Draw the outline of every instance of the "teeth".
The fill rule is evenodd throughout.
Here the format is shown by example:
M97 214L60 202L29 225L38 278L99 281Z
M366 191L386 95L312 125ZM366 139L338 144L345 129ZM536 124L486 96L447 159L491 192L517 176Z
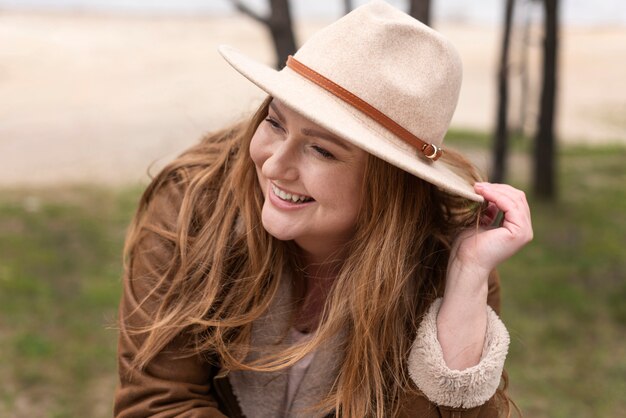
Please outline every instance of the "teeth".
M272 184L271 186L274 193L283 200L288 201L295 203L308 201L310 199L305 196L294 194L287 193L283 191L276 186Z

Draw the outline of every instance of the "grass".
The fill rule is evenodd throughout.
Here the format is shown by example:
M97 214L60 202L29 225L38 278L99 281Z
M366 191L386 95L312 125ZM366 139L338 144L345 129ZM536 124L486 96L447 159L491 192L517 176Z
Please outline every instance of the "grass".
M624 342L626 331L626 263L624 246L626 239L626 149L615 147L597 149L578 147L563 150L559 162L560 195L558 203L532 202L535 239L531 245L504 265L501 270L505 283L505 310L503 315L512 336L512 342L508 365L512 383L512 393L528 417L626 417L626 349Z
M111 416L111 394L115 384L115 353L116 335L113 329L120 286L121 264L120 257L124 233L138 195L138 190L115 191L86 187L67 187L53 190L4 190L0 192L0 351L0 378L3 382L0 400L0 417L88 417Z
M626 417L626 277L626 186L626 149L617 147L593 148L562 148L559 160L559 202L550 204L532 200L535 241L501 267L504 290L504 318L512 338L507 367L510 377L510 393L527 417ZM121 255L124 233L141 190L134 188L116 190L83 186L68 186L51 189L0 189L0 380L0 417L109 417L116 378L114 321L120 289ZM458 135L472 138L472 146L484 149L487 142L484 135L463 132ZM524 188L529 179L514 177L512 183ZM513 166L511 172L525 172Z

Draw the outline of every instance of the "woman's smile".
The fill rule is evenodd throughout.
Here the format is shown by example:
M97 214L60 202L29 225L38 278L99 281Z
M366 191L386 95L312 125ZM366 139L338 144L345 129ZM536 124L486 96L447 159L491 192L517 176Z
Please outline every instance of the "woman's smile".
M302 206L302 204L314 201L314 199L308 196L294 193L280 188L274 184L270 182L270 186L272 191L274 195L283 201L287 203L291 203L296 204Z

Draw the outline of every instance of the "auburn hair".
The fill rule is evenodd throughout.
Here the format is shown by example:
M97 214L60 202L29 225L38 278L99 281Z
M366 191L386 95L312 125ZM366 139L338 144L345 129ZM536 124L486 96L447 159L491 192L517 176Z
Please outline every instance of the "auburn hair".
M150 323L140 329L124 329L144 336L133 362L134 367L144 368L177 337L184 334L189 342L179 356L200 354L209 359L218 359L222 367L232 370L274 371L290 366L340 332L348 343L341 345L341 361L336 379L327 396L315 407L321 415L332 411L343 417L387 417L396 415L402 395L416 390L409 377L406 362L422 316L433 300L443 294L448 260L453 239L464 229L476 225L482 205L450 194L374 156L368 156L363 184L364 192L355 233L325 304L320 324L311 340L275 351L252 363L244 361L250 348L251 324L267 310L277 292L280 278L286 271L300 272L293 244L275 239L263 229L261 219L263 197L248 149L253 133L268 114L270 96L250 119L209 135L165 167L152 181L141 198L137 212L131 224L124 249L126 272L147 231L156 235L172 256L155 270L150 292L142 301L157 300ZM150 217L150 203L169 187L182 189L182 197L175 223L167 226ZM448 150L441 159L469 180L479 180L480 176L471 164L454 152ZM498 390L503 411L509 412L505 378L505 387Z

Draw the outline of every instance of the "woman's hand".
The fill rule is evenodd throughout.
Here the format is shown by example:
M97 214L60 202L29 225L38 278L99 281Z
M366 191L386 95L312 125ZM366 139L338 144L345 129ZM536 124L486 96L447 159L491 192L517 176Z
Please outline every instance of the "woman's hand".
M437 317L438 339L442 348L444 359L449 368L460 370L476 365L480 359L485 337L487 318L486 306L488 290L488 275L499 264L513 255L532 239L533 235L529 208L524 193L508 185L484 183L475 183L475 190L489 202L480 221L481 225L478 229L470 228L462 233L456 240L452 248L449 262L443 301ZM491 226L499 210L504 214L501 224L491 228Z
M481 218L481 226L477 229L471 228L461 234L456 240L451 251L450 266L466 271L475 273L485 277L502 262L510 257L533 239L530 210L524 192L504 184L476 183L474 187L476 192L484 197L488 204ZM503 217L500 226L490 227L499 210L503 213Z

